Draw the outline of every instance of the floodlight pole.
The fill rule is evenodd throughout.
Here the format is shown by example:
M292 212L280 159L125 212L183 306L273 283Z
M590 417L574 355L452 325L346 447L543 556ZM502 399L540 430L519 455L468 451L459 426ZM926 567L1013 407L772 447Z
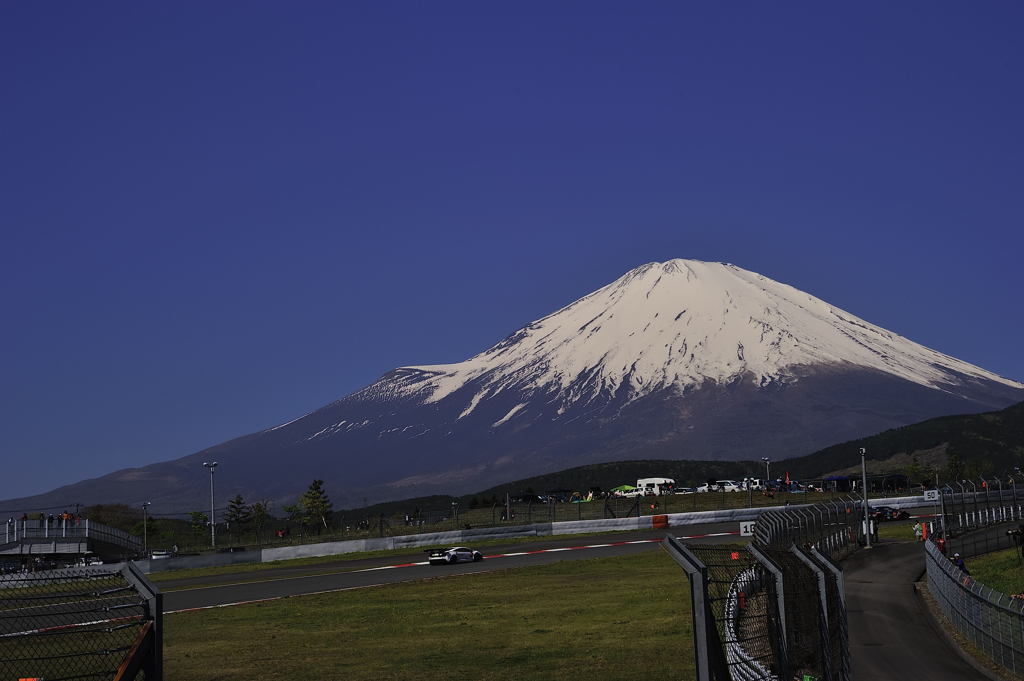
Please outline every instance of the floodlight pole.
M211 510L210 517L211 539L211 546L216 547L215 538L215 525L214 482L214 474L219 462L213 461L215 462L204 462L203 466L209 469L211 475L210 482L210 496Z
M866 448L859 448L862 464L863 507L865 539L865 548L871 549L871 532L868 499L868 494L866 470Z
M770 479L770 459L767 457L761 457L761 459L765 464L766 470L766 474L765 485L767 485Z
M151 502L143 502L142 507L144 514L144 555L146 559L150 558L148 550L148 508L151 504Z

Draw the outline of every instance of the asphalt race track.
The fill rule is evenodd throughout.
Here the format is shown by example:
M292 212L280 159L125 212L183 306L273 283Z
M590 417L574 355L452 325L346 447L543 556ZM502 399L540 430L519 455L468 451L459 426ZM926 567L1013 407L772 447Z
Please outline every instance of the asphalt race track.
M221 607L265 600L376 586L386 584L547 564L556 562L626 555L661 549L659 545L667 530L645 530L580 537L538 537L536 542L484 547L485 560L479 563L465 563L448 566L430 566L425 564L426 554L422 552L376 558L358 559L337 562L337 572L330 572L329 566L317 565L320 574L309 575L310 567L272 569L241 576L236 573L215 578L224 583L215 585L213 578L186 579L160 582L159 587L164 590L164 612L169 613L200 608ZM700 542L739 542L737 523L672 528L671 533L679 537L700 536ZM243 584L231 584L241 579L254 580Z

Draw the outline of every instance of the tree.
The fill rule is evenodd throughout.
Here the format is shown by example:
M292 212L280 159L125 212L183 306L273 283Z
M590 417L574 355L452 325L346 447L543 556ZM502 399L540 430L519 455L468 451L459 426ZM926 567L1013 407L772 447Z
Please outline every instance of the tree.
M284 506L283 509L287 514L290 522L299 526L299 536L301 541L303 537L303 530L307 521L307 517L301 501L295 504Z
M271 505L269 501L263 501L254 503L249 506L249 513L255 527L258 545L262 546L262 530L270 516L270 507Z
M953 450L953 448L948 446L947 451L948 457L946 467L946 476L954 481L958 481L962 479L964 474L964 465L959 453Z
M314 480L308 489L299 499L299 504L303 510L305 519L316 524L320 533L321 527L325 529L329 526L327 518L332 510L332 504L323 488L323 480Z
M245 524L251 520L251 513L250 509L245 503L241 494L237 494L228 503L225 519L228 524L229 531L233 531L236 537L236 541L240 541L240 536Z
M194 535L199 536L209 527L209 517L205 513L198 511L193 511L189 513L190 519L190 526Z

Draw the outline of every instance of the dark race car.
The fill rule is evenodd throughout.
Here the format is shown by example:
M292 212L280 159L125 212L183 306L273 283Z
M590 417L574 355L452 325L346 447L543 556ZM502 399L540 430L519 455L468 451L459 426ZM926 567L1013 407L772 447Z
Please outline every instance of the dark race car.
M910 518L909 512L888 506L877 506L871 508L871 518L876 521L904 520Z
M466 562L478 562L483 560L483 553L466 547L452 547L444 549L435 549L425 550L428 554L428 560L431 565L445 565Z

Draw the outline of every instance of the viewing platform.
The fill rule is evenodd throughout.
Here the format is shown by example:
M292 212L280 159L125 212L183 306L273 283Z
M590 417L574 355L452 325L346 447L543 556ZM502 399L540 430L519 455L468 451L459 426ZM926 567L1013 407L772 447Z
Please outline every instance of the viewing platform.
M8 556L82 556L91 554L107 558L119 558L134 557L143 553L142 539L127 532L87 519L56 518L51 520L41 519L30 519L10 520L4 524L4 532L0 539L0 558Z

